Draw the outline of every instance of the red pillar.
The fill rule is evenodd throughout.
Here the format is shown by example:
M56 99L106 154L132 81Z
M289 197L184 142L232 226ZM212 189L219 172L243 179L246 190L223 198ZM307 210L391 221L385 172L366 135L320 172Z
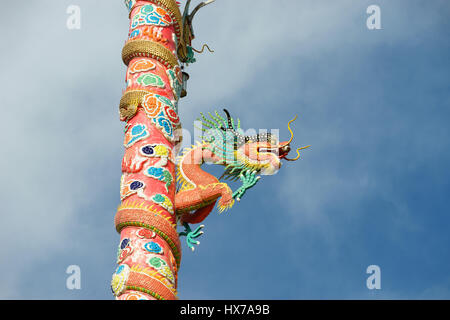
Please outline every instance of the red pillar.
M181 41L182 31L182 18L175 0L163 0L145 1L125 0L130 13L130 27L129 34L122 53L123 61L127 66L126 87L120 102L120 119L126 123L124 144L125 152L122 164L121 194L121 202L115 217L115 226L121 237L117 259L118 267L112 279L112 290L117 299L176 299L177 275L181 259L181 249L176 227L177 220L175 214L174 202L176 187L174 156L176 146L179 141L180 124L177 105L182 85L181 71L178 65L177 50Z

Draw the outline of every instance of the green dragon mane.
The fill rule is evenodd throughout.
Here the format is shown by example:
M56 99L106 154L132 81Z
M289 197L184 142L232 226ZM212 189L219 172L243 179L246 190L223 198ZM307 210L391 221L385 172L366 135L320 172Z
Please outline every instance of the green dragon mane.
M221 158L221 160L215 163L225 166L225 171L221 178L224 178L233 181L237 181L240 175L244 170L253 169L249 164L240 161L236 154L237 149L246 143L258 140L260 140L260 135L252 137L244 136L244 132L241 128L239 119L234 120L226 109L224 109L227 119L223 117L216 111L212 114L208 112L209 118L202 113L201 113L201 118L196 119L202 123L202 128L196 128L202 131L202 140L206 147L203 147Z

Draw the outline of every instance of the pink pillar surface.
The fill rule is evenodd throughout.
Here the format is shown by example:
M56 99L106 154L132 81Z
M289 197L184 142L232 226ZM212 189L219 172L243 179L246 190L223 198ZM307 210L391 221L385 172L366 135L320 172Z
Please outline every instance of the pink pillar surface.
M122 174L120 190L121 202L115 217L116 230L121 234L117 257L117 269L113 276L111 286L116 299L125 300L155 299L168 300L177 298L177 274L181 259L181 247L176 228L177 221L174 208L176 185L174 156L177 144L180 140L178 133L181 127L178 115L178 103L182 84L181 71L179 67L176 50L181 36L181 14L175 0L145 1L125 0L130 13L130 30L122 54L124 62L127 66L126 85L120 104L120 119L126 123L124 143L125 151L122 163Z

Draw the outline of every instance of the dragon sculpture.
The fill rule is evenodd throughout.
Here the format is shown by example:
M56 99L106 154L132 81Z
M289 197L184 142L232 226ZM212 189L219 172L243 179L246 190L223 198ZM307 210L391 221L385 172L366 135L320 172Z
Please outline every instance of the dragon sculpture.
M224 108L226 119L216 111L214 116L209 112L209 118L202 113L199 120L202 124L202 141L185 150L178 159L177 170L178 189L175 198L175 210L180 222L186 229L178 235L186 237L187 245L194 251L194 245L200 243L196 240L202 233L203 224L193 231L189 225L202 222L210 213L217 203L219 212L229 209L234 205L235 200L240 201L246 191L255 185L260 179L259 174L272 175L280 169L282 159L289 161L297 161L300 157L300 150L308 148L309 146L297 148L297 157L293 159L286 158L291 149L290 145L293 139L293 135L290 125L296 117L287 124L291 135L290 141L279 142L277 137L269 133L262 133L251 136L246 136L240 125L240 120L234 121L229 112ZM219 179L203 170L200 166L206 162L224 166L224 173ZM228 184L219 180L223 179L233 181L241 181L242 185L237 190L233 192Z

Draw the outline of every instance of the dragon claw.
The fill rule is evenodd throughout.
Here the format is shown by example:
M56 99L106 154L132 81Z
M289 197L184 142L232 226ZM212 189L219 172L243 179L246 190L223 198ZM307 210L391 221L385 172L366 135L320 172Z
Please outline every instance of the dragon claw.
M200 230L205 227L202 225L198 227L193 231L192 230L188 223L184 223L183 225L185 228L184 232L179 233L180 236L186 236L186 242L189 248L190 248L193 252L195 248L194 245L199 245L200 241L194 239L200 237L204 232Z
M260 176L256 176L257 171L248 169L241 173L239 177L240 177L242 184L242 185L238 190L234 192L233 197L234 198L239 202L241 197L245 194L246 190L250 189L252 187L259 181L261 177Z

